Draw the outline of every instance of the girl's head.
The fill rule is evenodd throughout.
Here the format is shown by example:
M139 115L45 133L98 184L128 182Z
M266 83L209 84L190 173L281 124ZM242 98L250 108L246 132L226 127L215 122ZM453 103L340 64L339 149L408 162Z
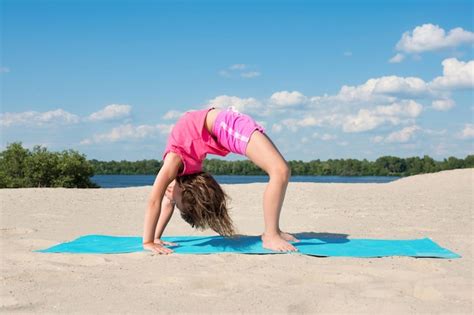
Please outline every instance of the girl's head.
M235 234L235 230L227 208L228 197L221 187L209 173L204 172L176 177L176 183L179 187L180 197L177 205L181 213L182 218L193 227L201 229L210 228L219 234L225 236L230 236Z

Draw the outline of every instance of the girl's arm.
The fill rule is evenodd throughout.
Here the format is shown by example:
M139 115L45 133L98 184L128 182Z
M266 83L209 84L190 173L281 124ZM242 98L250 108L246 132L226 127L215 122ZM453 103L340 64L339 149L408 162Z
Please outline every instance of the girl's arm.
M155 239L160 239L166 227L172 216L174 210L175 204L167 198L166 197L162 199L161 208L161 213L159 217L155 232Z
M154 182L150 195L149 194L147 209L145 214L144 225L143 238L142 240L144 248L149 249L157 253L171 253L171 250L159 244L154 244L154 238L156 227L161 210L161 205L166 189L171 182L175 179L179 169L182 164L181 159L177 153L169 152L166 156L163 164Z

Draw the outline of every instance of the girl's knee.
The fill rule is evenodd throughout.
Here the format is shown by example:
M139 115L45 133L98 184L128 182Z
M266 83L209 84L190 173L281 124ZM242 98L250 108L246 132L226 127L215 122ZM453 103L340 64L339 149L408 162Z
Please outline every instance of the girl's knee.
M283 162L276 165L270 170L269 175L272 178L277 178L285 182L288 182L291 176L291 169L289 165L286 161Z

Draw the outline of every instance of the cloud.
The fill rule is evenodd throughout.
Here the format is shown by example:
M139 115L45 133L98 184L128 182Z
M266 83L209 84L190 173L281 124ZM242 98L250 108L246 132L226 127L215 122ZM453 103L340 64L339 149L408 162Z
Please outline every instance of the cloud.
M378 103L382 102L386 103L395 101L396 97L422 97L431 93L425 81L417 77L401 77L392 75L369 79L364 83L360 85L354 86L343 85L336 95L309 98L312 104L316 105L322 102L331 102L338 103L342 102L347 103Z
M354 54L350 51L347 51L342 54L346 57L350 57Z
M95 112L88 116L86 120L91 121L107 121L127 117L130 115L131 111L131 106L129 105L111 104L112 105L108 105L103 109L99 111Z
M179 118L184 114L184 112L173 110L171 110L167 112L163 116L162 118L166 120L171 120Z
M220 96L210 102L218 107L226 107L232 105L260 116L281 116L280 121L272 128L276 132L281 132L283 128L295 132L302 128L315 127L313 126L339 128L344 132L353 133L369 131L382 126L413 125L423 111L422 101L429 101L434 110L446 110L455 105L451 98L451 93L454 89L465 85L466 77L471 72L469 68L473 63L459 61L453 58L443 60L443 76L435 78L431 81L425 81L418 77L402 77L393 75L371 78L359 85L343 85L337 93L332 95L306 96L298 91L280 91L273 93L270 97L261 102L254 98L242 99L235 96Z
M88 138L81 141L80 144L85 145L97 143L117 142L127 140L134 140L147 138L154 137L160 135L165 135L169 133L174 125L159 124L155 125L144 125L134 126L130 124L125 124L114 128L109 132L95 135L91 138Z
M405 57L404 56L403 54L399 53L398 52L395 56L390 59L389 60L390 63L399 63L403 61Z
M276 133L280 133L282 131L283 127L281 124L276 123L272 125L272 132Z
M225 70L221 70L218 72L220 76L230 78L231 76L232 75L228 72L230 71Z
M279 92L273 93L271 97L270 98L271 103L279 107L283 107L292 106L304 103L306 101L306 97L301 93L297 91L290 92L286 91L281 91Z
M325 133L321 135L317 132L312 134L312 138L319 139L324 141L328 141L333 140L338 138L336 137L338 136L326 133Z
M446 111L452 108L455 104L455 102L451 99L437 99L439 100L434 100L432 103L432 108L438 111Z
M443 69L443 76L437 77L430 82L430 86L435 89L439 89L444 90L448 89L452 90L459 89L465 89L474 88L474 60L467 62L460 61L455 58L449 58L442 61Z
M247 68L247 65L245 64L236 64L229 66L229 69L232 70L243 70Z
M301 119L290 118L282 120L281 123L283 125L288 129L294 132L295 132L301 127L308 127L319 126L323 123L321 119L317 119L311 116L308 116Z
M466 125L465 123L463 130L459 133L458 137L462 139L470 139L474 138L474 124L467 123Z
M424 128L426 129L422 129L423 133L430 135L436 135L434 136L445 135L447 133L447 129L437 130L430 129Z
M8 73L10 72L10 68L9 67L1 66L0 67L0 73Z
M398 131L393 132L389 134L389 135L385 137L381 136L374 136L371 140L376 143L405 143L412 139L419 130L420 132L421 128L420 127L416 125L412 125L404 128Z
M254 98L240 98L235 96L221 95L210 100L206 106L212 106L218 108L227 108L231 106L235 107L238 111L245 112L255 112L261 108L261 103Z
M0 126L8 127L16 125L23 126L44 126L58 124L65 125L78 123L80 120L79 116L70 113L61 109L57 109L55 110L43 112L29 111L17 113L9 113L9 112L0 114Z
M376 115L371 111L367 109L360 109L356 115L351 115L346 118L343 124L343 132L361 132L371 130L379 126L385 121L384 118Z
M401 96L420 96L428 92L427 87L425 81L419 78L415 77L384 76L377 80L374 86L374 93L381 94Z
M261 75L261 73L256 71L250 71L252 72L247 72L241 73L241 77L248 78L252 78L257 77Z
M422 52L438 50L451 47L456 47L465 44L474 43L474 33L458 27L451 30L446 34L445 30L437 25L429 24L425 24L416 27L411 31L404 32L401 38L396 45L396 50L408 53L420 53Z
M415 118L422 112L423 106L420 104L412 100L404 100L400 102L385 106L378 106L374 109L359 109L356 115L350 115L346 116L342 124L343 131L351 133L367 131L374 129L385 122L389 122L393 125L397 125L401 123L404 118L408 118L407 122L411 122L410 118Z
M386 142L391 143L395 142L402 143L408 142L408 141L412 139L417 131L421 129L421 128L415 125L407 127L406 127L398 131L390 133L385 139Z
M246 64L235 64L231 65L225 69L219 71L218 74L223 77L230 78L237 76L245 79L249 79L257 77L261 75L261 72L251 69L252 67Z

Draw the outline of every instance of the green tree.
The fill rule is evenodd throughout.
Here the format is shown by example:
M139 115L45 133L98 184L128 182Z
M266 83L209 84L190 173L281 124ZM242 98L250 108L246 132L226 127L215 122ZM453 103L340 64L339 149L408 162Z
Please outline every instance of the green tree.
M16 142L8 145L6 149L0 153L0 188L7 188L32 187L75 187L79 188L98 187L95 183L91 182L90 177L94 175L92 164L87 161L85 156L74 150L66 150L61 153L53 152L49 152L46 148L39 146L35 146L32 153L27 149L23 148L21 142Z
M54 179L58 177L58 155L54 153L48 151L47 148L38 145L33 147L33 152L25 159L24 168L25 168L24 173L27 182L27 186L32 187L51 187Z
M25 163L29 155L31 154L29 150L22 147L22 142L15 142L8 145L6 149L0 153L0 187L4 188L7 187L12 188L25 187L27 183L25 176Z

